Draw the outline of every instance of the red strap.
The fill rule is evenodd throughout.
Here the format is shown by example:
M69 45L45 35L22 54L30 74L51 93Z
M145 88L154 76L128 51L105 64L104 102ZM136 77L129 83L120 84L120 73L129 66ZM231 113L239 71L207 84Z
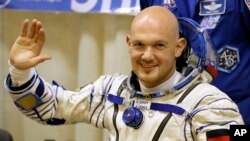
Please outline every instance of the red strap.
M209 138L208 141L230 141L230 136L226 135L217 137L211 138Z

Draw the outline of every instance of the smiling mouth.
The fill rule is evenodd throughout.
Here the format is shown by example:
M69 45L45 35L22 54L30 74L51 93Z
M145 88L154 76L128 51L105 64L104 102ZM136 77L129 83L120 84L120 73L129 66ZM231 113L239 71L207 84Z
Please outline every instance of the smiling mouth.
M151 68L155 67L155 65L149 66L142 65L143 68Z
M147 65L141 64L141 68L142 67L144 71L148 72L153 70L157 65Z

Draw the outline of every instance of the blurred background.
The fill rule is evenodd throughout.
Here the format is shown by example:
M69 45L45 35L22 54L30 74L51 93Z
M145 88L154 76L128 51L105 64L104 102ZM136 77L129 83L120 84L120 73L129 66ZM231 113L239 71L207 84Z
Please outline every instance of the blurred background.
M103 13L93 12L45 11L7 8L8 9L0 9L0 82L0 128L9 132L13 137L14 141L101 141L108 141L108 133L104 130L95 128L94 126L83 123L79 123L74 125L53 126L47 126L41 125L21 114L15 106L3 86L4 80L8 73L8 59L9 51L20 31L21 26L24 19L37 19L42 22L46 33L46 42L42 53L52 55L52 60L43 63L36 67L38 73L42 76L49 82L55 80L68 89L74 90L96 79L103 74L112 74L116 72L127 74L130 72L130 64L126 42L126 36L130 30L130 24L133 18L133 14L116 14L108 12L101 12Z

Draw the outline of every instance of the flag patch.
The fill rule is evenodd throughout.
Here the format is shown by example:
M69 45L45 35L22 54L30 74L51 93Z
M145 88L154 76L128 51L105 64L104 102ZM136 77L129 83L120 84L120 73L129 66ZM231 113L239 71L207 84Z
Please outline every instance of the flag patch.
M227 129L218 129L216 130L209 131L206 133L207 137L207 141L229 141L230 139L230 131Z

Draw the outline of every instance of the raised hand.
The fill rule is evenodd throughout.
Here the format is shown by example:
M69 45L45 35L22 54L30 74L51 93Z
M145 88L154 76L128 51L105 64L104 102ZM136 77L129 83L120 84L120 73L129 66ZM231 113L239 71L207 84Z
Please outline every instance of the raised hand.
M45 33L43 28L41 22L35 19L32 20L30 28L29 25L29 20L25 19L23 23L22 29L18 37L14 43L10 51L10 64L17 69L23 70L26 69L33 67L44 61L51 59L52 58L48 55L42 55L40 54L42 49L45 42Z

